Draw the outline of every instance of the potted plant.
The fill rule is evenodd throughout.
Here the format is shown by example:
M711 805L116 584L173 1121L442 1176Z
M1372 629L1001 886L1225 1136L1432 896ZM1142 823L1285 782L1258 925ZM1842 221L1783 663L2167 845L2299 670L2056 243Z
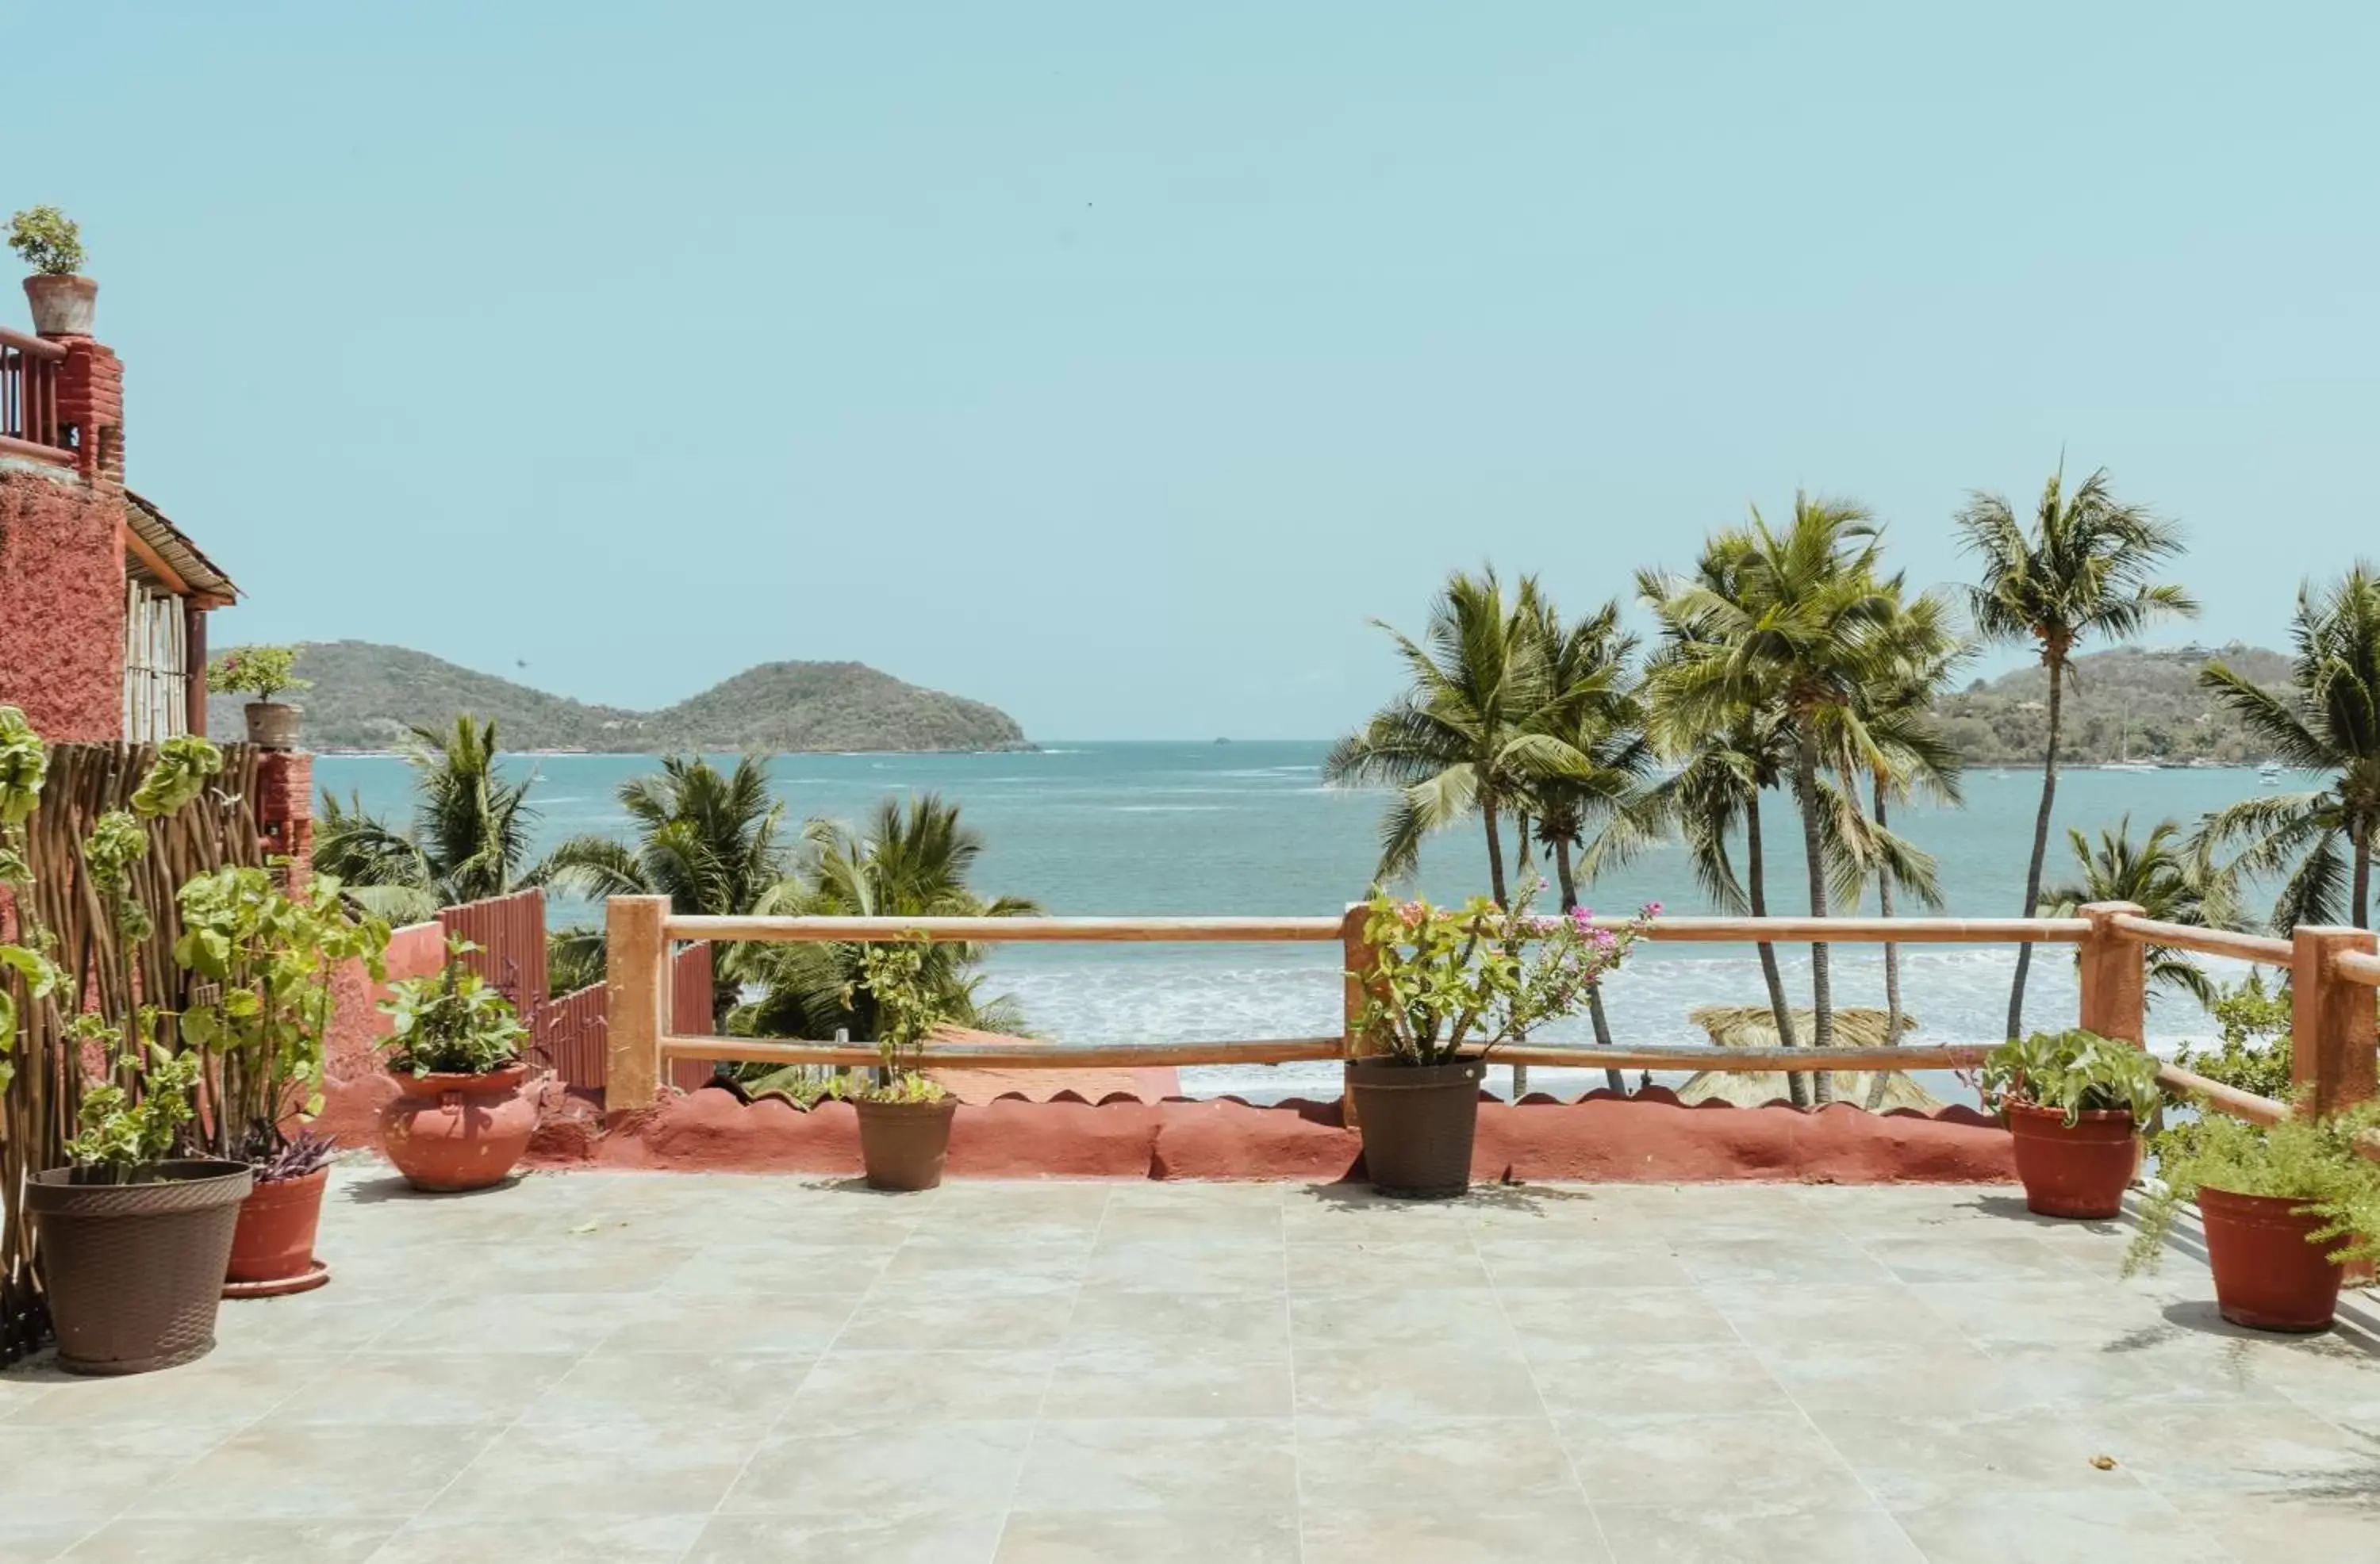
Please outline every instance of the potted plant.
M10 224L9 246L33 272L23 281L36 333L43 335L89 335L92 333L97 281L78 274L85 258L77 224L54 206L38 206L15 212Z
M334 1143L295 1127L321 1109L325 1042L334 1011L334 976L345 964L356 960L377 980L389 934L387 924L352 911L331 877L314 876L302 901L293 897L263 868L229 867L193 878L178 892L182 928L172 953L182 967L207 981L208 1001L191 1006L179 1018L183 1046L199 1051L218 1108L211 1116L213 1154L249 1165L255 1183L241 1209L225 1284L232 1296L271 1296L322 1285L330 1274L312 1254Z
M1377 894L1366 905L1364 932L1368 965L1347 975L1363 985L1367 999L1357 1021L1358 1053L1347 1069L1369 1179L1381 1193L1401 1197L1443 1199L1468 1189L1480 1085L1491 1049L1579 1008L1604 976L1619 965L1660 908L1653 903L1623 927L1598 927L1586 908L1562 917L1536 917L1528 910L1538 886L1532 882L1509 911L1482 897L1451 910Z
M509 1177L537 1129L537 1109L520 1090L528 1071L518 1053L528 1032L504 994L461 960L478 947L455 938L439 974L391 984L392 997L379 1008L391 1018L394 1034L382 1044L401 1094L382 1109L380 1125L383 1152L415 1188L433 1192L460 1192L493 1186Z
M2061 1218L2107 1218L2116 1217L2139 1163L2139 1134L2162 1103L2155 1060L2142 1049L2080 1029L2010 1040L1990 1051L1982 1071L1985 1099L2000 1112L2012 1135L2016 1163L2030 1211Z
M2220 1313L2235 1324L2274 1331L2308 1332L2326 1328L2333 1319L2345 1263L2380 1257L2380 1167L2364 1155L2380 1135L2380 1102L2368 1102L2333 1117L2314 1118L2301 1100L2297 1113L2265 1130L2211 1110L2156 1137L2161 1184L2142 1211L2141 1227L2124 1259L2124 1275L2155 1268L2173 1218L2181 1204L2194 1201L2199 1207Z
M280 693L311 688L310 681L298 677L294 671L301 649L285 646L258 646L228 649L211 661L207 673L210 689L256 697L244 707L249 742L262 748L286 750L298 747L301 709L274 699Z
M851 1093L857 1112L865 1179L870 1187L894 1192L937 1188L943 1175L956 1101L917 1069L922 1041L943 1018L927 978L927 947L920 936L898 943L868 945L863 952L860 982L873 1000L880 1065L876 1079Z

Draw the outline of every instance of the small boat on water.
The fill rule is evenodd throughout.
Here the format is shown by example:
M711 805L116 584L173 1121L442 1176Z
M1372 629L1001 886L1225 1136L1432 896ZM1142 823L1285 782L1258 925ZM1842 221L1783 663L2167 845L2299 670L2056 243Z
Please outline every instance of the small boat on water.
M2269 758L2257 769L2262 784L2267 786L2277 786L2284 769L2277 758Z

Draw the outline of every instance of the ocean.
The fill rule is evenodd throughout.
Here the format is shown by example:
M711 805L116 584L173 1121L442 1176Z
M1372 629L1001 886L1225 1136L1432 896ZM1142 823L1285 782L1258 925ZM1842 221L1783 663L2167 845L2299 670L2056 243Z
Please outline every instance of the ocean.
M1364 893L1375 864L1382 794L1322 785L1323 742L1085 743L1008 755L787 755L771 760L772 782L793 816L858 819L883 796L934 792L954 801L989 843L976 881L980 891L1030 896L1052 913L1073 915L1332 915ZM1216 1040L1322 1035L1339 1030L1341 996L1336 946L1029 945L996 951L990 989L1015 995L1038 1036L1072 1042ZM2016 915L2038 793L2038 771L2011 769L1970 771L1962 808L1909 805L1893 824L1937 856L1949 914ZM1703 1044L1686 1013L1699 1004L1759 1004L1765 996L1751 947L1644 945L1609 982L1606 1000L1617 1039L1642 1044ZM2138 834L2163 818L2184 822L2263 789L2252 769L2062 772L2048 869L2051 883L2071 876L2066 828L2094 832L2130 813ZM2014 954L2010 949L1920 946L1902 950L1904 1003L1918 1019L1917 1040L1988 1043L2000 1036ZM508 757L507 767L536 774L537 852L579 833L629 834L613 795L619 782L654 766L648 756ZM1657 899L1672 914L1707 912L1679 846L1657 848L1582 893L1598 912L1624 914ZM318 785L398 818L409 807L409 769L392 757L322 756L314 764ZM1333 1064L1185 1070L1185 1089L1265 1097L1337 1091ZM1435 900L1456 900L1485 889L1484 842L1475 825L1433 839L1424 856L1418 889ZM2071 1024L2078 993L2070 952L2043 947L2028 984L2028 1025ZM1803 881L1798 832L1784 797L1767 802L1773 911L1795 911ZM1831 953L1837 1003L1883 1005L1882 962L1877 947L1836 946ZM2153 998L2150 1045L2161 1053L2212 1035L2211 1020L2185 996ZM1601 1084L1601 1073L1534 1069L1530 1085L1566 1094ZM1807 951L1780 950L1791 990L1807 1000ZM1927 1076L1943 1097L1973 1100L1952 1077ZM593 917L593 908L556 905L555 919ZM1544 1036L1585 1038L1584 1017ZM2245 968L2211 962L2227 981Z

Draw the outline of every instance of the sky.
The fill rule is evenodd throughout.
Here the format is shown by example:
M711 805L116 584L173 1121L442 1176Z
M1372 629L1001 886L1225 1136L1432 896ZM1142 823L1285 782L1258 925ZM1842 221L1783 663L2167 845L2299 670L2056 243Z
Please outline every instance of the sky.
M1356 724L1398 681L1375 616L1415 629L1450 568L1536 572L1566 607L1628 594L1636 566L1685 564L1706 532L1809 489L1866 503L1915 584L1961 577L1949 520L1972 489L2029 503L2059 459L2182 521L2204 620L2157 640L2277 640L2298 582L2369 550L2380 326L2379 102L2368 89L2380 18L2371 6L1511 4L559 4L121 5L79 5L56 158L9 158L0 201L59 203L82 223L104 337L127 358L129 474L247 589L213 639L393 641L586 699L654 707L768 659L853 660L1007 709L1035 738L1328 737ZM38 13L6 0L0 17L22 39Z

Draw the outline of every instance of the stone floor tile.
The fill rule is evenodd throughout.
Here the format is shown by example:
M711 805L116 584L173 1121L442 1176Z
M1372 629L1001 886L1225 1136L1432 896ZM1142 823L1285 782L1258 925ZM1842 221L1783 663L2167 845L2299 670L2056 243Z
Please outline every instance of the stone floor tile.
M742 1354L779 1353L808 1358L824 1352L844 1332L867 1295L856 1291L696 1298L669 1292L631 1299L615 1326L591 1349L601 1352L702 1350Z
M1690 1505L1723 1494L1731 1505L1819 1509L1873 1508L1874 1501L1842 1458L1809 1420L1797 1412L1752 1412L1719 1414L1593 1414L1558 1417L1557 1424L1584 1491L1594 1504Z
M2068 1245L2028 1234L1989 1235L1969 1231L1951 1236L1880 1233L1854 1239L1898 1280L1911 1283L2095 1279L2113 1272L2095 1269L2088 1264L2088 1256Z
M1129 1559L1137 1564L1300 1564L1298 1516L1294 1510L1218 1509L1203 1507L1187 1509L1088 1512L1012 1512L1001 1535L994 1564L1104 1564Z
M1016 1511L1174 1510L1202 1508L1274 1510L1294 1509L1299 1496L1298 1435L1285 1418L1148 1418L1086 1419L1045 1418L1038 1423L1012 1506Z
M2025 1407L2009 1411L1940 1409L1915 1412L1878 1412L1808 1408L1808 1415L1875 1497L1890 1510L1980 1498L2028 1501L2034 1495L2070 1492L2096 1494L2139 1487L2140 1478L2123 1463L2104 1419L2095 1409ZM2117 1466L2101 1470L2094 1461L2104 1455L2117 1457Z
M1029 1418L1038 1415L1058 1356L1053 1351L905 1350L894 1346L855 1346L848 1340L814 1364L785 1414L790 1423L812 1422L898 1410L919 1418Z
M1464 1348L1509 1355L1521 1348L1523 1338L1508 1319L1500 1292L1489 1287L1415 1289L1375 1285L1347 1290L1295 1292L1289 1300L1290 1335L1297 1349L1350 1347L1371 1348L1400 1346L1439 1349L1455 1342Z
M2097 1415L2109 1453L2148 1485L2169 1497L2226 1492L2367 1492L2380 1497L2380 1439L2367 1438L2289 1402L2272 1404L2121 1405L2102 1409Z
M1388 1418L1480 1416L1528 1416L1543 1413L1544 1405L1526 1363L1519 1354L1479 1350L1457 1338L1431 1344L1300 1349L1295 1354L1295 1401L1301 1415Z
M722 1516L710 1519L683 1559L683 1564L985 1564L994 1554L1005 1515L995 1508L970 1513L905 1514L892 1517L843 1509L817 1513Z
M397 1527L395 1521L257 1520L205 1521L183 1518L168 1520L116 1520L82 1539L63 1556L69 1564L358 1564L376 1556Z
M563 1298L500 1294L461 1294L427 1303L373 1334L350 1340L348 1346L392 1353L439 1353L504 1352L582 1353L598 1346L641 1308L639 1294L596 1294Z
M316 1385L345 1379L342 1354L293 1352L278 1358L242 1359L212 1354L188 1364L140 1376L89 1376L68 1374L49 1358L18 1371L29 1387L47 1387L51 1393L14 1403L0 1398L0 1423L60 1428L166 1424L228 1436Z
M541 1425L520 1423L502 1432L426 1506L425 1515L439 1521L473 1516L513 1518L550 1515L579 1518L708 1513L726 1494L760 1444L759 1435L744 1427L683 1425L662 1429L609 1425Z
M1856 1323L1849 1323L1839 1339L1765 1343L1754 1348L1760 1361L1791 1401L1804 1410L1911 1414L1965 1410L2010 1410L2044 1402L2055 1388L1963 1340L1917 1341L1865 1339Z
M975 1515L1004 1509L1014 1494L1035 1427L1029 1419L926 1421L888 1413L874 1424L808 1428L792 1422L761 1443L718 1509L722 1516L847 1514L890 1524L929 1516Z
M1959 1325L1930 1311L1912 1289L1897 1281L1840 1282L1815 1280L1788 1285L1747 1282L1716 1282L1704 1288L1705 1295L1743 1340L1756 1346L1788 1342L1858 1340L1957 1344L1970 1340Z
M1548 1243L1538 1239L1481 1239L1477 1246L1494 1284L1500 1289L1686 1288L1700 1285L1666 1243L1642 1240L1619 1243L1590 1241L1578 1243Z
M1287 1417L1293 1410L1293 1372L1289 1354L1260 1356L1234 1345L1170 1342L1075 1345L1061 1356L1050 1381L1043 1415L1055 1418L1158 1417Z
M336 1373L318 1375L273 1410L275 1424L419 1425L509 1424L579 1361L577 1353L525 1352L390 1352L369 1349L340 1361Z
M2155 1494L2138 1488L2035 1493L2015 1500L1973 1496L1924 1507L1895 1509L1894 1518L1934 1564L2098 1564L2138 1558L2163 1564L2224 1564L2234 1557L2218 1540Z
M812 1366L812 1360L795 1355L681 1352L628 1352L607 1350L586 1355L526 1405L519 1417L522 1425L600 1426L618 1430L626 1440L662 1437L677 1427L766 1434L794 1402Z
M1459 1242L1469 1235L1463 1212L1458 1203L1399 1200L1378 1195L1366 1185L1304 1185L1283 1192L1282 1231L1288 1243L1390 1241L1394 1240Z
M325 1425L266 1420L225 1440L175 1476L147 1488L127 1509L132 1518L262 1519L303 1521L410 1517L458 1475L495 1437L496 1427L484 1423L441 1425Z
M1465 1233L1448 1240L1396 1239L1305 1243L1291 1246L1288 1256L1288 1284L1293 1292L1308 1293L1383 1290L1487 1289L1490 1279L1477 1247Z
M1334 1509L1310 1505L1302 1512L1303 1564L1604 1564L1612 1558L1593 1512L1582 1500L1570 1498L1516 1509L1456 1507Z
M750 1242L705 1245L682 1260L658 1286L663 1295L717 1298L756 1295L769 1297L800 1293L862 1293L883 1274L899 1250L885 1251L868 1247L798 1243Z
M851 1346L913 1341L988 1350L1051 1349L1064 1343L1084 1283L1028 1275L957 1293L940 1280L903 1278L879 1281L854 1313L843 1344Z
M1242 1294L1282 1289L1286 1273L1281 1245L1272 1237L1236 1237L1229 1234L1115 1241L1103 1234L1081 1274L1086 1285L1123 1291L1183 1293L1193 1292Z
M1755 1284L1889 1284L1896 1279L1888 1269L1857 1244L1830 1231L1814 1228L1797 1236L1710 1239L1688 1226L1674 1239L1672 1245L1679 1263L1697 1283L1720 1286Z
M39 1512L0 1511L0 1564L50 1564L81 1539L107 1524L109 1512L91 1514L50 1506Z
M1368 1508L1530 1509L1568 1503L1583 1497L1552 1420L1540 1415L1484 1418L1347 1418L1301 1415L1296 1422L1296 1485L1306 1505L1324 1511L1354 1511Z
M883 1275L889 1279L938 1281L956 1291L999 1284L1002 1279L1027 1277L1051 1280L1080 1281L1088 1267L1095 1240L1087 1231L1078 1238L1065 1241L1008 1243L979 1239L945 1238L928 1243L914 1238L902 1245L884 1267Z
M1728 1495L1714 1494L1709 1502L1685 1506L1596 1505L1595 1513L1617 1564L1925 1564L1926 1558L1888 1513L1875 1508L1801 1509L1738 1507Z
M2324 1486L2307 1493L2254 1493L2226 1490L2204 1495L2172 1494L2163 1497L2243 1564L2368 1564L2375 1556L2374 1538L2380 1535L2380 1487L2350 1484Z
M1071 1349L1129 1347L1234 1349L1258 1359L1287 1359L1291 1338L1287 1299L1280 1290L1245 1294L1204 1293L1143 1293L1087 1284L1080 1290L1068 1325L1066 1345Z
M1709 1299L1706 1290L1690 1286L1536 1287L1500 1285L1497 1289L1508 1321L1527 1340L1555 1345L1584 1340L1609 1343L1656 1343L1740 1340L1739 1334Z
M608 1516L545 1515L524 1517L444 1514L418 1516L397 1531L370 1559L370 1564L487 1564L499 1560L536 1560L538 1564L674 1564L686 1555L707 1522L701 1514Z
M1793 1411L1793 1404L1757 1354L1742 1342L1633 1343L1530 1339L1524 1352L1545 1404L1556 1414L1713 1413Z

